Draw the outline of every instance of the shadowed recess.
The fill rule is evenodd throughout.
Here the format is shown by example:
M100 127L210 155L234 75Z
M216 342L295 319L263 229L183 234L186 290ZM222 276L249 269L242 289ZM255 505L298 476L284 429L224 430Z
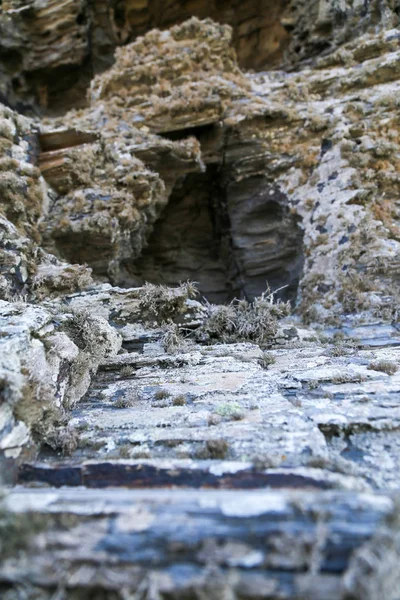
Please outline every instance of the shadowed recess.
M290 213L286 196L263 177L256 176L237 182L223 183L218 167L210 166L204 174L190 174L174 188L168 204L160 218L141 257L134 265L132 275L137 285L146 281L171 285L187 280L197 281L201 293L211 302L224 303L236 297L252 300L270 287L272 291L280 289L277 295L281 299L294 301L303 265L302 244L302 234L297 218Z

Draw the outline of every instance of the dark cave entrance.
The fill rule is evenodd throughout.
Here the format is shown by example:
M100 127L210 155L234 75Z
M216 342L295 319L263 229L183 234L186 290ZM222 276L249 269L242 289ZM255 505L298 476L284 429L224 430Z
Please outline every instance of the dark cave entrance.
M181 281L190 280L198 282L200 293L213 302L220 303L227 302L240 292L236 288L237 269L231 247L229 219L218 183L218 169L213 166L207 169L206 173L188 175L175 187L163 214L156 224L148 245L134 267L134 272L140 283L146 281L176 286Z
M240 181L225 181L218 165L210 165L205 173L188 175L175 186L164 212L156 223L146 248L130 270L134 283L139 285L146 281L173 286L187 280L197 281L201 294L211 302L224 304L235 298L245 298L251 301L269 287L273 291L278 290L276 298L295 302L303 265L302 243L303 235L296 216L291 213L287 198L279 189L262 176L253 176Z

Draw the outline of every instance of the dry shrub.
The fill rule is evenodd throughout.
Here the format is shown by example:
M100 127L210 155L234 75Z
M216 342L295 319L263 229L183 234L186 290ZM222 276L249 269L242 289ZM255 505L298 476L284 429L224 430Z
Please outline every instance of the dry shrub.
M209 342L218 341L225 343L244 342L248 341L263 345L269 343L275 338L278 327L278 320L290 314L290 304L278 301L274 304L274 294L268 290L252 302L245 300L234 300L228 305L215 306L210 304L208 308L209 314L207 319L198 332L198 336Z
M369 364L368 369L383 372L389 375L393 375L398 371L399 367L397 364L391 361L387 360L377 360L379 361L374 361Z
M185 304L188 299L196 296L197 292L195 284L191 282L187 282L174 289L167 286L147 283L141 288L140 307L141 313L145 319L155 321L160 324L167 322L174 317L185 312Z

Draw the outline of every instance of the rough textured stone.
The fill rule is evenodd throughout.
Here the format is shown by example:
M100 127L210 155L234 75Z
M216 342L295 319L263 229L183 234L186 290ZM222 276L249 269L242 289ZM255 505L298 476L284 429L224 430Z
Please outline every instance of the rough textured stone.
M399 202L399 8L397 0L232 3L170 0L164 5L142 1L100 2L2 1L0 12L0 100L17 110L0 105L0 358L0 443L2 476L10 491L0 508L0 595L7 600L43 598L172 599L298 598L335 600L398 599L399 534L396 503L400 449ZM238 66L276 66L275 71L244 72Z
M320 345L303 337L303 342L286 342L268 353L276 359L266 370L263 366L263 353L257 345L243 344L187 347L175 354L165 354L162 345L162 332L145 337L143 329L136 329L137 341L133 339L134 330L125 328L125 348L136 348L144 344L142 353L133 351L113 357L103 364L86 398L73 411L70 424L78 430L77 448L73 455L75 464L90 459L105 462L120 459L170 459L176 461L224 459L264 468L270 473L302 474L319 479L337 474L336 485L361 489L382 489L397 488L397 448L400 444L397 407L400 394L400 350L396 348L360 350L340 344ZM395 373L388 375L384 370L386 364L393 365ZM55 478L59 468L54 458ZM128 476L120 484L130 485Z
M72 266L49 255L40 247L41 240L39 222L47 213L49 201L49 191L38 167L39 145L38 126L30 120L17 114L0 104L0 149L1 153L0 170L0 297L7 300L16 297L41 296L64 291L71 291L91 283L90 270L84 266L76 265Z
M282 294L293 300L300 280L300 310L309 321L325 321L334 324L343 313L355 312L389 320L396 316L399 244L397 207L398 181L394 165L386 157L398 155L396 96L398 76L398 31L388 30L378 35L367 33L325 57L318 58L313 66L291 74L280 72L246 77L238 71L229 48L229 29L193 20L167 33L153 32L120 51L114 68L93 80L91 108L69 114L62 120L100 137L100 141L55 151L53 168L51 151L41 154L42 173L61 194L51 205L47 236L54 239L61 257L65 252L71 261L87 260L99 274L109 274L115 283L139 284L146 280L174 284L185 278L199 280L201 291L214 300L223 300L241 294L252 299L264 290L267 282L275 289L284 286ZM163 195L161 183L139 170L152 188L153 200L141 200L143 189L129 188L124 179L124 162L128 170L149 168L157 171L167 189ZM131 194L141 211L114 226L119 197L125 198ZM99 192L85 191L85 178L96 184L97 168L103 185L115 200L107 205ZM91 253L92 237L98 246L101 230L107 264L98 263ZM105 184L104 172L114 174L116 160L121 171L120 183ZM98 216L81 219L80 212L91 210L91 203L101 204ZM187 139L168 142L149 134L149 130ZM168 170L163 159L165 152L182 157ZM46 122L46 132L61 125L61 121ZM148 63L155 67L155 73L142 74ZM83 255L75 241L77 234L86 251ZM171 58L178 54L181 63L171 66ZM96 224L103 214L104 231ZM182 42L189 54L179 54ZM77 177L76 160L83 166ZM150 245L139 259L147 240ZM152 234L152 225L162 215Z
M233 40L240 64L244 68L264 69L284 65L288 68L296 68L299 63L306 62L321 54L327 54L347 41L368 31L379 31L397 26L399 22L399 6L397 0L371 0L367 5L362 1L330 0L291 1L249 0L244 3L237 0L170 0L166 3L132 0L69 0L65 2L29 0L3 0L0 16L1 47L0 66L2 77L0 92L14 106L62 112L67 108L85 105L85 92L94 74L101 72L112 65L115 48L133 41L139 36L154 28L166 29L193 16L203 19L208 17L217 22L232 25L234 32Z
M90 373L95 371L103 358L120 350L121 339L117 332L100 316L92 316L82 313L65 313L56 317L43 308L33 305L0 301L1 326L0 345L0 361L1 401L0 408L0 449L2 453L0 460L19 457L22 449L36 442L40 445L44 440L63 448L61 431L55 434L55 426L65 423L66 412L87 392L90 381Z
M112 65L115 48L132 41L140 35L155 27L163 29L194 16L201 18L212 17L216 22L232 24L235 28L235 44L241 65L258 68L266 64L279 63L288 35L283 24L279 20L287 4L285 0L273 3L269 0L252 0L245 5L240 2L173 1L162 7L158 3L114 0L110 1L71 0L61 3L54 1L44 3L32 0L8 0L3 2L0 17L1 48L0 65L2 76L0 94L14 106L25 108L34 106L40 110L58 111L85 105L85 90L94 74L103 71Z
M145 491L85 490L15 490L2 504L9 517L3 528L6 533L20 533L14 544L22 550L15 559L7 546L3 549L0 579L5 599L10 597L20 581L25 583L26 597L34 598L36 593L47 600L56 592L72 600L94 593L107 599L128 597L137 594L152 594L158 598L205 597L215 599L223 597L260 598L356 598L395 598L398 582L399 535L398 512L391 497L333 492L247 491ZM34 512L37 520L22 537L20 532L28 511Z

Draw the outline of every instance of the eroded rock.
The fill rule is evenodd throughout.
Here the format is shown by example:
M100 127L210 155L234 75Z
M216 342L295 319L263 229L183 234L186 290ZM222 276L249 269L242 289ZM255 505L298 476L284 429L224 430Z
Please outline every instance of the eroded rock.
M38 125L31 120L21 116L0 104L0 149L2 153L0 171L0 298L6 299L42 296L79 289L91 283L90 269L80 265L70 265L46 253L40 245L42 241L39 223L47 213L50 195L47 185L38 167L39 151Z
M115 66L92 83L91 108L67 115L63 120L99 140L41 153L43 174L61 195L51 205L47 238L56 241L53 250L73 261L87 260L99 275L107 274L115 283L137 285L147 280L172 285L189 278L200 281L200 290L212 300L223 301L241 295L251 299L263 292L267 284L294 302L300 288L299 309L308 321L338 322L343 313L355 312L391 321L397 314L396 278L399 249L396 196L398 184L395 168L385 157L397 154L398 134L395 98L398 78L398 37L395 30L365 34L297 73L242 75L229 48L230 30L193 19L169 32L152 32L119 52ZM145 190L129 187L124 179L124 162L130 173L137 168L152 189L153 199L141 200ZM126 220L115 215L120 197L132 203L139 211ZM104 190L85 187L98 177L115 202L103 200ZM103 241L102 263L91 252L93 244L98 246L100 233ZM54 134L61 121L47 122L45 137ZM176 77L170 61L179 54L180 79ZM149 133L166 131L171 140ZM121 176L115 184L116 160ZM99 204L100 211L94 218L92 209ZM161 181L145 170L156 170ZM183 45L189 58L177 51ZM75 161L83 165L79 177ZM105 228L96 223L102 214ZM92 216L81 218L82 211ZM74 241L78 234L81 247Z
M0 85L12 104L22 99L32 107L75 107L61 117L32 120L4 107L0 113L0 278L2 326L0 333L0 446L5 476L22 486L6 500L0 528L19 510L43 517L43 532L28 534L17 560L8 557L0 569L0 591L11 599L20 582L31 596L58 593L74 600L90 591L115 599L145 593L154 598L178 598L182 593L214 598L255 597L328 598L397 598L398 524L391 493L397 493L400 443L398 286L399 246L398 108L399 50L397 2L260 3L259 22L253 22L254 3L242 3L229 22L244 18L237 30L195 17L167 31L154 30L135 40L135 31L180 20L172 1L161 20L148 3L94 3L78 2L3 2L0 25L6 32L0 62L10 69ZM235 41L241 64L262 65L266 57L288 69L253 74L240 71L231 42ZM68 82L49 84L66 66L75 84L63 103L54 97ZM30 494L23 486L93 487ZM224 3L210 4L206 15L229 12ZM112 60L106 49L129 41ZM177 487L173 495L157 490L156 500L149 488ZM96 77L89 73L91 61L103 63ZM87 102L82 102L84 86L92 79ZM98 489L112 486L113 501ZM58 23L45 39L49 19ZM195 488L196 503L183 488ZM205 7L195 1L192 16ZM244 491L269 487L275 492ZM202 296L226 306L209 305ZM392 517L392 533L383 520ZM236 497L226 489L243 490ZM289 316L289 300L296 316Z
M90 375L96 371L99 364L107 356L118 352L122 341L117 332L101 317L82 313L55 315L37 305L0 301L1 317L0 355L1 407L0 447L3 459L18 457L24 447L35 446L34 442L53 442L62 447L62 430L55 432L56 424L62 428L67 412L86 392L90 383Z

